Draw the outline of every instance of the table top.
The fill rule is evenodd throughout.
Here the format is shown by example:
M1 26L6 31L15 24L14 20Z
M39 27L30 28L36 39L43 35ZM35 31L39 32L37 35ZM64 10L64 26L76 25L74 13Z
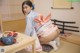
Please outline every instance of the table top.
M16 49L21 50L19 49L27 45L28 44L29 44L34 41L35 41L35 38L31 37L30 37L27 35L17 32L18 34L16 38L17 42L14 44L6 46L0 46L2 49L3 47L6 52L11 51L13 51L14 49L18 50Z

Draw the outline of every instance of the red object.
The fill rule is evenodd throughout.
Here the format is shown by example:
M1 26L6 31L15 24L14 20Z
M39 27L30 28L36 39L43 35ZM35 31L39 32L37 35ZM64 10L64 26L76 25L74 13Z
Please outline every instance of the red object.
M42 25L43 25L48 22L51 18L51 13L46 17L44 17L44 16L40 14L39 16L34 19L34 20L37 24L35 27L35 29Z
M16 39L15 38L13 42L16 43Z
M14 31L10 32L9 32L8 36L11 36L16 37L17 35L18 34Z
M13 37L15 37L19 34L15 33L14 32Z
M0 44L1 46L4 45L0 40Z

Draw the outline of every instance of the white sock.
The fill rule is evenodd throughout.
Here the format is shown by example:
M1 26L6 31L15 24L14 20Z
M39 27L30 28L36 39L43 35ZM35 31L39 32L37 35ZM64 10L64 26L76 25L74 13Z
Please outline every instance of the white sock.
M58 37L56 38L57 46L60 46L60 38Z
M54 51L57 51L58 50L57 43L55 40L54 41L50 41L49 43L54 49Z

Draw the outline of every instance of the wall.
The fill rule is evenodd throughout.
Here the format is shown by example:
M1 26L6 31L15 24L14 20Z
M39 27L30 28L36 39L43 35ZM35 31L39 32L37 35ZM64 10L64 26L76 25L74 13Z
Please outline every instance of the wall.
M5 31L14 30L20 32L24 32L25 30L25 24L26 26L25 21L24 17L25 17L22 12L22 2L25 0L0 0L0 17L1 15L0 19L1 17L0 22L2 21L2 25L1 23L2 29L1 27L3 33ZM2 20L1 21L1 19L2 19Z
M5 21L10 21L14 20L23 19L24 17L24 16L22 12L22 2L25 0L0 0L0 15L2 16L2 20Z
M53 0L33 0L35 1L35 5L36 9L35 8L36 11L45 15L49 14L51 11L52 15L52 19L56 19L66 21L75 21L77 23L74 25L79 26L79 31L80 29L80 2L76 2L72 3L72 7L73 5L74 9L51 9L51 8L53 4L53 2L52 4ZM77 33L73 32L76 34L80 35L80 32Z

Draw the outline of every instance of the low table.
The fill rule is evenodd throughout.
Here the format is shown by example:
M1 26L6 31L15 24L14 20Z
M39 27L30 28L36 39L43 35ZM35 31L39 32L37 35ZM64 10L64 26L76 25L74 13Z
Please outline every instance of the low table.
M3 48L4 49L4 53L16 53L16 52L21 50L25 48L29 45L31 44L32 46L32 52L35 53L36 53L35 48L35 38L27 36L27 35L17 32L18 34L16 38L17 42L14 44L6 46L0 46L0 48Z

